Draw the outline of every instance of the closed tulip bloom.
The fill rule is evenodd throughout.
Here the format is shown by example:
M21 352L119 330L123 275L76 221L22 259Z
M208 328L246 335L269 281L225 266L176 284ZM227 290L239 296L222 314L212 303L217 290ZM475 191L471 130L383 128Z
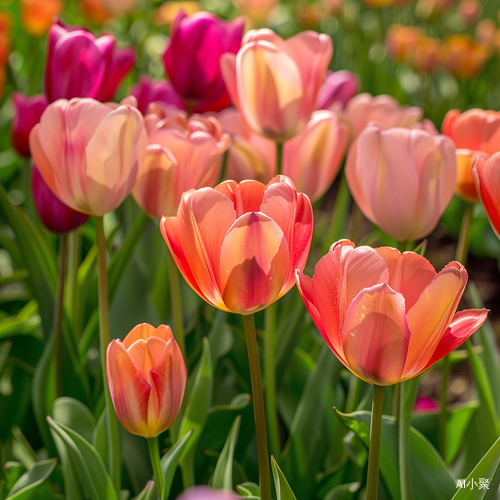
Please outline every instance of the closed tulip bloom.
M232 54L226 54L221 57L221 69L232 100L250 127L257 133L278 142L282 142L296 135L304 129L312 113L316 108L319 91L324 80L333 49L330 36L310 31L301 32L285 41L270 29L250 30L243 39L243 46L236 56Z
M48 186L60 200L73 209L88 214L100 216L117 208L131 192L146 151L147 138L142 115L136 108L128 105L106 105L92 99L73 99L69 101L62 99L50 104L42 116L39 124L34 127L30 136L30 147L33 158Z
M186 112L170 109L163 118L155 113L147 114L145 120L149 143L144 161L141 166L133 191L134 198L144 211L153 217L172 216L176 214L183 193L191 189L198 189L204 187L211 187L216 183L220 173L223 154L229 147L230 141L229 135L224 133L216 118L193 115L188 119Z
M30 157L29 140L29 136L32 129L40 120L41 116L48 104L47 100L44 95L39 95L28 97L19 92L14 92L12 96L12 100L14 107L14 118L12 124L12 142L15 149L21 156Z
M363 93L352 98L347 104L343 112L346 118L351 125L355 137L359 135L363 129L367 127L371 122L381 129L386 129L394 127L411 127L421 120L423 115L423 110L418 107L412 107L402 106L392 97L388 95L371 96L369 93Z
M369 126L360 135L349 151L345 171L348 184L355 201L365 216L392 237L399 241L408 241L425 237L434 229L453 196L457 176L455 150L453 143L449 138L442 135L435 136L424 130L399 128L382 130L374 126Z
M294 269L304 269L312 239L313 217L311 204L306 195L297 192L291 180L285 176L275 176L267 186L257 181L249 180L238 184L233 181L226 181L212 189L206 188L184 193L176 217L162 218L160 228L163 236L181 273L192 288L205 300L221 310L247 315L262 310L285 294L294 284Z
M315 111L306 127L300 134L285 142L283 150L283 173L293 180L298 190L305 193L313 202L321 198L331 185L340 167L348 146L350 132L348 124L334 112L325 110Z
M319 91L317 109L328 109L336 111L343 109L349 100L356 95L359 89L359 80L358 76L351 72L346 70L335 71L337 72L328 71L324 82Z
M36 209L40 219L48 230L60 234L69 232L79 227L85 223L88 218L88 215L74 210L67 206L56 197L49 188L35 165L33 165L32 174L32 191Z
M223 21L213 14L206 12L197 13L189 17L181 10L177 15L171 27L170 36L170 41L163 57L166 73L170 81L180 96L189 103L194 112L219 111L230 106L230 100L222 76L219 61L221 55L228 52L234 54L240 50L244 24L242 19L237 19L231 22Z
M104 77L98 97L101 102L111 101L122 81L133 67L136 59L134 50L130 47L118 47L116 46L113 48L111 60L106 66Z
M166 80L160 80L154 81L150 80L148 76L142 75L140 78L139 83L131 86L131 94L137 98L137 106L141 113L145 114L150 103L155 102L159 102L173 106L179 109L185 109L185 105L184 102L173 87L171 83Z
M412 252L401 253L393 248L385 247L374 249L364 246L356 248L352 241L342 240L332 245L327 255L318 262L312 279L297 271L297 286L306 306L323 338L332 351L347 369L370 384L389 386L417 376L460 345L486 321L487 310L472 310L456 311L468 279L466 269L459 262L451 262L438 274L424 257Z
M476 189L472 175L472 168L476 162L484 163L488 157L481 152L464 149L456 149L457 165L457 178L455 192L460 198L469 203L473 203L479 200L479 196Z
M113 340L109 345L107 351L107 377L110 391L116 413L122 425L128 432L148 438L154 438L169 428L175 420L180 409L185 389L187 373L185 364L180 350L169 326L161 325L156 328L144 322L132 329L123 341Z

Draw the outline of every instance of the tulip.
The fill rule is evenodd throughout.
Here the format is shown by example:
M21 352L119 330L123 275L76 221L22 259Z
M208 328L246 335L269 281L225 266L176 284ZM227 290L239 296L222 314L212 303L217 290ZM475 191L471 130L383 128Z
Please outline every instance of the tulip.
M393 97L386 95L372 96L367 93L362 93L354 97L348 102L344 111L344 115L352 127L354 135L356 138L366 126L371 122L381 129L386 129L394 127L411 127L421 120L424 111L418 107L411 107L401 106Z
M223 21L211 13L201 12L189 17L181 10L177 15L171 27L170 36L170 41L163 57L166 73L174 88L183 99L188 102L194 112L219 111L230 106L230 100L221 73L219 61L222 54L227 53L236 54L240 48L244 22L241 18L230 22Z
M480 20L477 24L475 31L475 38L480 42L489 44L494 46L495 40L496 24L491 18L485 18Z
M89 97L104 101L111 100L121 81L131 68L136 60L132 49L122 49L115 47L116 39L110 35L104 35L96 39L94 35L83 28L75 27L67 27L59 22L53 24L49 32L48 39L47 60L45 72L45 93L50 103L60 98L69 99L76 97Z
M425 71L430 73L435 68L439 61L439 56L441 48L441 40L437 38L421 36L411 56L409 61L412 67L417 71Z
M177 0L173 1L167 1L163 3L153 11L154 19L154 23L156 26L169 25L173 23L180 10L184 11L188 16L193 15L202 10L200 4L195 0Z
M197 486L189 489L182 493L176 500L236 500L237 497L232 492L226 491L219 491L213 490L206 486Z
M286 142L283 149L283 173L293 180L298 190L304 192L313 202L321 198L331 185L340 167L349 143L349 125L334 112L325 110L315 111L305 129L298 135Z
M297 286L304 302L324 340L343 365L357 376L369 383L380 386L392 385L417 376L460 345L486 321L487 310L466 310L455 313L467 282L467 272L459 262L451 262L438 274L424 257L412 252L400 253L397 249L386 247L375 249L364 246L356 248L352 241L342 240L332 245L327 255L318 262L312 279L297 271Z
M20 18L23 29L32 36L40 37L45 35L49 29L53 21L53 19L59 15L63 8L63 2L60 0L21 0L20 5Z
M181 407L187 377L186 368L182 355L169 326L161 325L156 328L144 322L132 329L123 341L113 339L107 348L107 379L114 407L121 424L128 432L148 438L156 437L172 425Z
M176 217L162 218L160 225L161 232L180 271L193 290L205 300L221 310L247 315L262 310L285 294L294 285L293 270L304 268L312 238L313 216L311 204L306 195L297 193L292 181L285 176L275 176L267 186L254 180L240 182L226 181L212 189L206 188L184 193Z
M421 396L416 399L413 409L413 413L425 413L438 411L439 407L433 399L429 397Z
M324 82L319 92L317 105L317 109L329 109L335 111L343 109L349 100L357 94L360 85L358 76L346 70L335 71L337 72L328 71Z
M33 165L32 174L32 191L36 209L39 216L46 228L53 232L62 234L73 230L84 224L88 218L88 215L74 210L67 206L56 197L49 188L35 165Z
M83 12L84 16L94 24L101 25L111 17L111 13L105 8L103 4L103 0L79 0L80 7Z
M163 80L151 81L148 76L144 75L140 77L139 84L132 85L131 90L131 94L137 98L138 105L137 106L141 113L145 114L147 110L148 105L153 102L161 102L165 104L171 105L179 109L185 109L185 105L182 99L177 93L170 82Z
M400 63L407 62L413 54L418 42L423 36L422 31L420 27L408 26L398 24L394 24L389 26L386 34L385 43L389 56L397 62Z
M364 215L397 241L407 241L426 237L436 226L440 217L452 199L456 181L456 161L454 144L448 137L441 135L433 135L425 130L397 128L383 130L374 126L368 126L360 135L349 151L345 171L347 181L354 199Z
M236 5L241 13L251 20L254 24L265 24L272 10L274 9L278 2L278 0L235 0Z
M7 64L9 56L11 51L12 33L12 18L9 12L3 11L0 14L0 67L3 68Z
M142 116L136 108L128 105L114 106L103 104L92 99L80 99L76 98L69 101L62 99L50 104L42 116L39 124L34 127L30 136L30 147L33 158L42 176L53 193L64 203L75 210L88 214L100 216L118 207L131 191L136 179L139 167L143 160L147 144L147 138Z
M139 4L138 0L103 0L103 4L108 11L114 14L122 14L126 15L131 13L138 9Z
M470 27L476 21L480 14L481 10L481 3L477 0L461 0L458 6L458 13L460 17L466 25Z
M474 203L480 199L476 189L472 175L472 168L476 162L484 163L488 157L480 152L466 149L456 149L457 165L457 178L455 192L460 198L469 203Z
M32 129L40 120L41 116L48 104L47 100L44 95L39 95L28 97L19 92L14 92L12 98L15 113L12 125L12 138L13 146L20 155L26 157L30 157L29 140L29 135Z
M318 95L332 55L332 42L329 36L310 31L301 32L285 41L270 29L250 30L243 39L243 46L237 55L225 54L221 57L221 68L231 99L253 131L278 142L282 142L300 133L305 127L317 105Z
M223 153L228 149L230 142L229 136L222 132L221 126L214 117L204 117L200 115L193 115L188 119L185 112L171 109L164 118L155 113L146 115L145 122L149 143L144 161L140 169L133 191L133 196L142 209L152 217L172 216L176 214L183 193L188 190L214 186L219 176Z

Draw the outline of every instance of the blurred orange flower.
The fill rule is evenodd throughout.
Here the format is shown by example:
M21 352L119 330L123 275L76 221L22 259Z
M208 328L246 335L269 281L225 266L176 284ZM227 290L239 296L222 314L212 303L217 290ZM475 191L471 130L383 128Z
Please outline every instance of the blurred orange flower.
M53 18L58 16L62 10L64 5L62 0L20 0L20 18L22 26L26 32L33 36L40 37L45 35L48 31L53 22Z

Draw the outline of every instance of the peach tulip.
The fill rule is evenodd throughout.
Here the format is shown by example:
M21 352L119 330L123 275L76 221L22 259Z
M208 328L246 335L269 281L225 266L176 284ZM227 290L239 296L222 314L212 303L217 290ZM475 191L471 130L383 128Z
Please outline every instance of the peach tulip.
M283 150L283 173L293 180L298 190L304 192L313 202L321 198L331 185L340 167L348 146L349 138L349 125L334 112L325 110L315 111L306 127L300 134L285 142Z
M356 138L368 124L372 122L382 129L394 127L410 127L420 121L423 115L423 110L418 107L412 107L402 106L392 97L388 95L371 96L369 93L361 93L349 100L344 111L344 115L352 127L354 135Z
M255 132L278 142L282 142L298 134L306 125L316 107L319 91L324 80L333 49L330 36L310 31L305 31L285 40L269 29L250 30L243 39L243 45L238 54L223 54L220 61L223 77L232 100L248 124Z
M360 135L349 151L345 171L348 184L354 199L364 215L392 237L399 241L415 240L427 236L436 226L440 217L450 202L454 191L456 179L456 163L455 150L452 140L442 135L433 135L426 130L416 129L395 128L384 130L374 126L368 126Z
M327 255L318 262L312 279L297 271L297 286L305 304L324 340L343 365L357 376L371 384L384 386L392 385L417 376L460 345L486 321L487 310L466 310L455 313L468 279L466 269L459 262L451 262L438 274L424 257L412 252L400 253L397 249L386 247L375 249L365 246L357 247L347 239L332 245Z
M114 407L121 424L128 432L148 438L156 437L172 425L181 407L187 376L186 368L182 354L169 326L161 325L156 328L149 324L143 323L133 328L123 341L113 340L109 345L107 351L107 378Z
M247 315L262 310L285 294L294 284L294 269L304 269L311 243L313 224L313 214L311 204L307 196L297 192L291 180L285 176L276 176L267 185L251 180L240 182L226 181L212 189L206 188L184 193L176 217L162 218L160 225L161 232L181 273L195 292L212 305L222 310Z
M38 37L44 36L48 31L52 24L54 17L57 17L63 9L64 5L63 0L20 0L20 15L21 25L28 34Z
M455 192L462 199L469 203L473 203L479 200L479 196L476 189L472 175L472 168L476 162L484 163L488 157L483 152L464 149L456 149L457 167L457 178Z
M89 98L75 98L69 101L61 99L49 105L41 117L40 123L33 128L30 137L30 149L35 163L50 189L63 203L80 212L100 216L117 208L131 192L146 151L147 138L142 115L135 107L128 105L106 105Z
M182 194L187 190L213 186L219 177L223 154L230 146L230 137L224 133L216 118L193 114L189 119L184 111L167 107L163 108L157 104L149 107L157 112L146 114L145 123L149 141L145 159L140 169L132 194L142 209L152 217L172 216L176 214Z

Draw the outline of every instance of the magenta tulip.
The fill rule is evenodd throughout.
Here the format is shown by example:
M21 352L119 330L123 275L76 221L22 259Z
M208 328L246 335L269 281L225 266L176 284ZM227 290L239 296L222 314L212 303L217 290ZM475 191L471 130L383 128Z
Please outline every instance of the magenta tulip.
M145 115L149 104L153 102L159 102L174 106L179 109L185 110L186 108L185 103L168 80L160 80L152 81L147 75L142 75L140 78L139 83L131 86L131 94L137 98L137 108Z
M345 70L335 71L337 72L328 71L324 82L319 92L317 107L319 109L341 110L346 106L347 102L357 94L360 85L359 78L352 72Z

